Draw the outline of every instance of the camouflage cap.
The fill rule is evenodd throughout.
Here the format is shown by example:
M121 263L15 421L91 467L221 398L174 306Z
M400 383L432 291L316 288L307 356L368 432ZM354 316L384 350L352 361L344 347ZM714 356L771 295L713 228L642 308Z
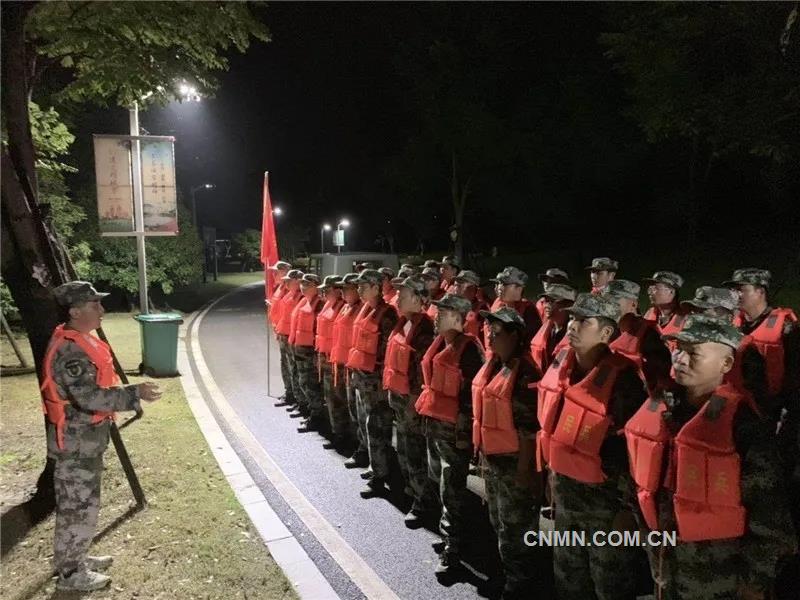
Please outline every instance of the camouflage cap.
M346 274L342 277L340 282L336 284L338 288L339 287L343 287L347 285L356 286L358 277L359 277L359 273L352 272Z
M438 269L440 266L439 262L435 260L431 259L427 260L423 263L423 269L426 268L434 268Z
M461 270L458 274L454 279L455 282L465 283L476 286L480 286L481 282L480 277L477 273L471 270Z
M576 297L577 293L575 289L568 285L556 283L548 285L544 293L539 295L540 298L546 298L552 301L574 301Z
M538 274L539 280L544 283L569 283L569 276L565 271L559 268L548 268L545 273Z
M419 266L409 263L404 263L400 265L400 270L411 271L412 273L416 273L420 270Z
M395 277L395 273L394 270L388 267L379 267L378 272L387 277L391 279L391 278Z
M684 323L682 331L661 337L666 340L673 339L679 341L695 344L713 342L726 345L736 350L739 346L744 335L731 324L724 319L702 314L689 315Z
M528 275L521 270L513 266L506 266L504 270L498 273L497 277L490 280L507 285L513 284L523 286L525 286L528 280Z
M634 300L638 300L641 288L639 284L632 281L621 279L615 279L608 282L604 288L603 293L616 298L626 298Z
M371 269L364 269L359 273L357 278L355 281L356 284L366 283L374 285L379 285L383 282L384 275L377 270Z
M269 270L289 270L293 267L289 262L279 260L275 264L268 267Z
M318 275L311 273L305 273L301 279L301 283L310 284L314 285L319 286L320 282L320 279Z
M298 269L290 269L282 279L285 281L293 279L299 280L303 278L304 273Z
M453 256L444 256L440 262L440 266L448 266L455 267L456 269L460 268L456 258Z
M109 295L108 293L101 293L96 290L91 283L84 281L71 281L58 286L53 290L53 294L59 305L66 307L78 306L91 301L98 301Z
M701 309L722 308L732 312L737 309L739 300L737 293L726 287L716 288L709 286L702 286L697 288L693 299L680 302L681 306L693 306Z
M618 269L618 261L612 259L608 257L597 257L593 258L590 266L585 267L586 270L595 271L612 271L616 272Z
M402 288L406 288L410 289L420 296L427 296L427 290L424 279L421 276L413 275L402 279L397 278L392 281L393 286L397 289Z
M355 269L356 267L356 271L362 271L362 270L371 268L371 264L368 262L363 262L356 264Z
M427 280L433 280L440 281L441 275L438 268L427 267L422 270L421 277Z
M731 279L721 283L726 287L737 287L746 284L755 285L766 288L770 288L771 278L771 272L765 269L751 268L743 268L734 271Z
M526 324L524 320L517 311L510 307L506 306L503 306L493 312L488 310L483 310L479 311L481 316L491 322L494 321L513 325L521 329L526 329Z
M652 277L644 278L641 282L651 285L657 283L661 283L671 287L676 290L680 289L684 282L684 278L675 272L665 271L656 271Z
M440 309L446 309L455 311L465 315L472 310L472 305L471 301L463 297L453 294L447 293L439 300L435 300L431 303L435 305Z
M602 317L608 318L618 323L621 316L621 310L617 302L612 298L606 296L583 293L578 295L573 305L565 310L577 317L583 318Z
M320 290L324 291L330 288L334 288L339 287L342 280L342 277L338 275L328 275L324 277L324 278L320 286Z

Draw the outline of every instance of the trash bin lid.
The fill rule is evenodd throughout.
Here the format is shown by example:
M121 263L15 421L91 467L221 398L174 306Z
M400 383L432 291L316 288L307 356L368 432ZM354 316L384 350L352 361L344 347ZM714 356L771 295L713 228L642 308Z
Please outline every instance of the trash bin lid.
M133 318L138 321L148 323L175 323L179 324L183 323L183 316L179 313L152 313L150 314L143 314L135 315Z

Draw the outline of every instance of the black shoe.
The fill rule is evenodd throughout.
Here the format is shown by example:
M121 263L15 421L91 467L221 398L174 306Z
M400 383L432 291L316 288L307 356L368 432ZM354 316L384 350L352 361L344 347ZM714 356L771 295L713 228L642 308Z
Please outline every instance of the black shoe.
M280 399L274 403L275 408L276 407L283 407L292 406L292 403L289 402L284 399Z
M444 550L445 546L445 542L442 540L438 540L440 541L433 542L432 545L433 550L438 554L441 554Z
M292 412L289 413L289 417L292 418L300 418L305 416L301 410L297 409Z
M372 479L373 475L374 475L372 470L370 469L366 471L365 471L360 474L360 477L365 480L369 480Z
M412 509L405 515L404 520L405 526L411 529L419 529L424 525L424 521L425 515L422 511L418 511L414 509Z
M344 466L349 469L356 468L364 468L368 466L369 462L368 456L365 454L356 453L344 462Z
M329 439L321 445L324 449L328 449L341 450L345 448L348 442L346 436L342 434L333 433Z
M435 569L435 574L442 577L451 576L462 573L464 568L457 553L444 551L439 556L439 561Z
M301 425L296 429L300 433L305 433L317 431L319 430L319 426L318 422L313 419L309 419L301 423Z
M367 487L360 492L360 496L365 499L381 496L387 491L385 486L386 480L380 477L373 477L367 481Z

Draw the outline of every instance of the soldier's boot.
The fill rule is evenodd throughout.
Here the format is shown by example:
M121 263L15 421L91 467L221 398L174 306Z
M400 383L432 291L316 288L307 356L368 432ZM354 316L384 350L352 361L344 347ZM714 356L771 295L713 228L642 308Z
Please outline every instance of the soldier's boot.
M341 433L333 433L330 439L322 444L323 449L333 449L339 451L343 451L352 446L352 442L350 441L349 436Z
M287 400L286 395L287 394L283 394L276 399L277 400L274 404L275 407L283 407L290 406L293 404Z
M369 460L367 452L363 451L356 451L351 457L344 462L344 466L349 469L356 468L363 468L369 466Z
M108 569L113 563L113 557L105 555L103 556L87 556L85 562L86 568L91 571L102 571Z
M373 472L370 468L368 470L360 474L360 477L365 480L370 480L373 476Z
M439 561L435 568L435 573L437 577L451 577L459 575L464 572L464 567L461 562L459 554L445 549L439 556Z
M366 482L367 486L365 489L360 492L360 496L365 499L382 496L387 492L386 483L386 479L382 477L377 477L373 476Z
M417 529L424 526L426 519L430 518L433 512L421 503L415 500L411 508L404 518L405 526L411 529Z
M56 585L57 590L72 591L93 591L102 589L109 585L111 579L109 576L86 569L80 569L67 576L60 574Z

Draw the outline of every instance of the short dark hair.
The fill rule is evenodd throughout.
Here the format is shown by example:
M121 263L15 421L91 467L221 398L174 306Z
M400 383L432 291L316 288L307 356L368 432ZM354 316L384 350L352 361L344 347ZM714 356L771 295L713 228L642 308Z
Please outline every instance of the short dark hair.
M609 342L613 341L619 334L619 330L618 323L612 319L604 316L598 316L594 318L596 318L600 327L601 328L608 327L612 327L612 334L610 338L609 337Z

